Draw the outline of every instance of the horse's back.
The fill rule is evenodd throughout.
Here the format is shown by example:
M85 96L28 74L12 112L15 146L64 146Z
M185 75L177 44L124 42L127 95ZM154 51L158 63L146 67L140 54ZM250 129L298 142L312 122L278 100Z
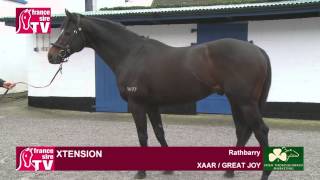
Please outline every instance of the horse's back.
M210 58L216 65L220 65L220 67L226 72L233 73L229 71L239 72L238 73L242 72L243 75L247 74L256 75L257 73L260 74L260 72L265 72L268 67L268 63L269 59L265 55L261 48L251 43L245 41L234 39L221 39L207 44Z
M190 50L191 58L188 63L190 68L200 79L208 84L211 84L212 87L224 92L229 91L242 91L244 95L244 90L248 95L253 92L254 92L257 86L261 87L267 77L268 62L269 60L258 46L248 42L234 39L222 39L198 45L194 47Z
M235 70L241 68L245 68L246 70L251 68L256 69L267 68L267 63L268 59L265 55L265 52L259 47L251 43L245 41L229 38L225 38L227 39L222 39L202 44L195 48L194 56L200 56L197 54L205 54L203 57L208 59L204 59L209 62L207 63L212 63L216 67L224 71L228 71Z
M246 41L229 38L224 38L226 39L221 39L213 41L212 41L202 44L203 46L207 46L212 53L218 54L225 57L227 56L232 57L230 56L237 57L232 59L239 59L243 58L249 60L253 59L249 57L256 56L253 58L264 58L264 57L261 52L260 48L252 43Z

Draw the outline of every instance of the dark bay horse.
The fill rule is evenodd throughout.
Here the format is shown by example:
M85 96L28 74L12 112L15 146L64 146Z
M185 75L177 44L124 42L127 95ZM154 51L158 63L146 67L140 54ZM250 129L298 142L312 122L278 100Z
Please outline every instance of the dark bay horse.
M253 132L262 147L268 146L268 128L262 119L261 110L266 101L271 83L271 70L269 58L264 50L250 43L233 39L223 39L189 47L171 47L158 41L140 36L128 30L123 25L104 19L89 17L66 11L66 16L60 36L50 49L48 55L49 62L53 64L59 64L72 54L81 51L85 46L93 49L100 55L115 74L120 94L128 103L129 110L132 114L137 130L140 146L147 146L147 116L149 117L157 139L163 148L168 146L165 137L158 106L196 101L206 97L212 93L225 94L230 102L236 130L237 146L244 146ZM272 171L263 171L261 179L267 180ZM146 175L146 171L139 171L135 177L143 179ZM234 171L226 171L225 177L234 177Z

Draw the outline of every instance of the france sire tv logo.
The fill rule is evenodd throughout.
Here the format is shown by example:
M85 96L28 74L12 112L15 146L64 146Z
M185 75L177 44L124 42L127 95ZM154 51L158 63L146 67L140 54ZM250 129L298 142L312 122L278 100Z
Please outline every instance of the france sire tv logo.
M16 170L21 171L47 171L54 170L54 148L52 147L17 147L16 150Z
M43 34L52 32L51 31L51 8L16 8L16 33L31 33L35 34L39 33Z

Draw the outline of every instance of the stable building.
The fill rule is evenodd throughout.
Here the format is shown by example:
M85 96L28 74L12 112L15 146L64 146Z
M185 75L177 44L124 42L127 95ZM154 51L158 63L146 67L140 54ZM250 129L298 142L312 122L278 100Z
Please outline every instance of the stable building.
M223 38L234 38L246 41L251 41L265 50L270 57L272 69L272 83L264 115L271 117L319 119L320 115L320 79L320 0L269 1L265 0L247 1L243 4L231 4L235 1L226 0L224 4L218 4L214 1L191 1L187 0L182 4L178 1L154 0L150 7L140 7L103 9L99 11L90 11L82 13L87 16L106 18L123 23L129 29L141 35L158 40L175 47L188 46ZM63 65L63 74L56 79L52 86L45 89L36 89L29 87L28 92L28 100L30 106L76 110L107 112L128 112L127 103L121 99L116 84L115 77L110 69L92 49L87 48L82 51L71 56L69 62ZM65 16L64 14L53 15L53 29L51 35L30 35L28 58L29 63L28 74L28 82L35 85L42 85L48 83L57 69L57 65L48 64L47 53L50 42L54 42L59 34L59 28ZM161 111L168 113L176 113L193 114L198 113L231 114L230 106L225 96L213 94L205 99L188 104L165 107ZM15 26L15 18L2 18L6 25Z

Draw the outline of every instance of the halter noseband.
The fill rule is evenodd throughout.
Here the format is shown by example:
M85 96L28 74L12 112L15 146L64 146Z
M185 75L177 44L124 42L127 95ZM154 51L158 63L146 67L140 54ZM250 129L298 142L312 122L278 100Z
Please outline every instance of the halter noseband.
M57 47L61 49L59 52L59 56L63 59L61 62L66 62L69 60L65 60L67 55L71 54L71 50L70 46L73 40L79 35L82 40L83 44L85 44L85 38L82 32L82 28L80 26L80 15L77 15L77 23L75 27L76 27L73 31L73 35L70 39L69 41L65 46L57 43L51 43L52 46Z

